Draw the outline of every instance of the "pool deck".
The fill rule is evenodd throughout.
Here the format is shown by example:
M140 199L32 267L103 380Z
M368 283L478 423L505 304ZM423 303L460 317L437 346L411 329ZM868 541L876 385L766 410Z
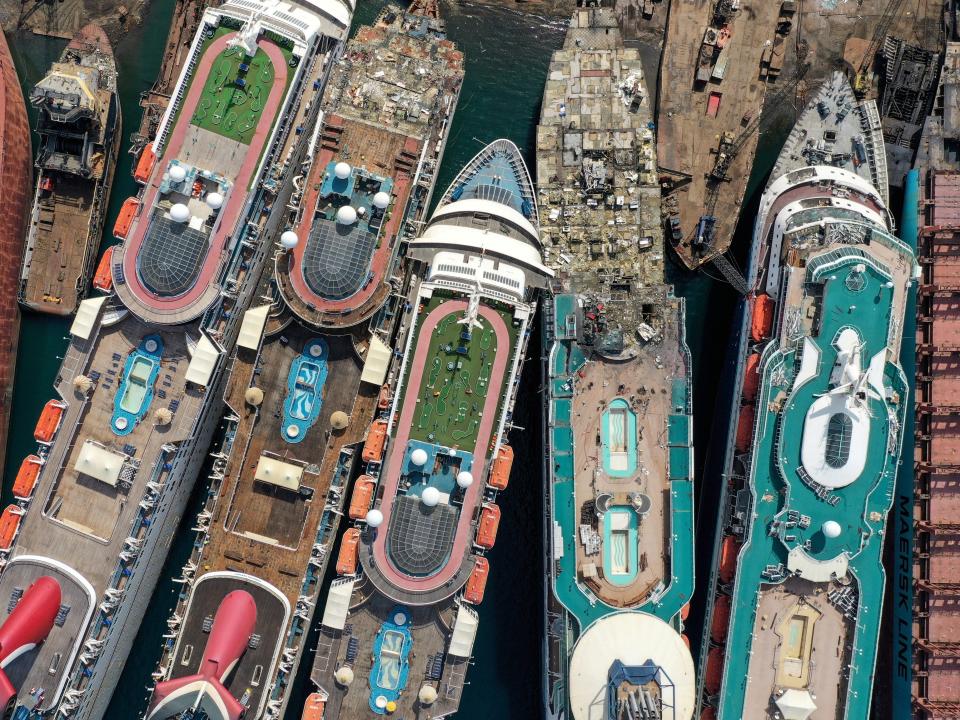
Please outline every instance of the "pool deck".
M391 585L403 591L421 594L439 590L456 578L458 585L465 581L473 564L469 557L474 531L473 517L481 499L484 483L475 481L465 492L450 557L442 569L429 577L415 578L397 571L390 560L386 547L387 532L378 533L372 545L372 559L378 573ZM382 475L383 494L377 506L384 513L384 528L389 527L391 513L406 449L417 410L419 391L425 379L425 367L432 343L417 342L411 364L399 416L394 423L396 431ZM479 313L495 331L498 347L511 350L497 353L493 361L487 393L473 446L473 473L476 478L485 477L493 429L498 419L497 411L507 378L507 370L512 359L511 335L501 315L489 306L481 304ZM416 332L418 338L431 337L442 319L454 313L463 313L467 308L466 301L450 299L443 302L425 316Z
M249 186L273 127L286 92L288 70L282 50L272 42L260 38L258 45L273 63L276 75L249 146L237 143L244 154L242 163L221 211L216 231L211 235L203 266L192 288L178 297L161 297L148 290L139 279L138 268L139 254L158 202L159 189L170 160L176 159L187 165L194 164L195 145L185 146L185 138L195 127L191 121L214 63L235 33L229 33L216 39L206 50L199 61L190 88L162 155L158 157L152 175L142 193L140 214L127 240L114 251L112 260L115 288L120 299L137 315L153 322L180 322L199 316L218 295L220 290L213 281L219 269L228 238L232 235L247 198ZM125 282L117 283L118 271L121 267ZM224 167L204 168L219 173Z

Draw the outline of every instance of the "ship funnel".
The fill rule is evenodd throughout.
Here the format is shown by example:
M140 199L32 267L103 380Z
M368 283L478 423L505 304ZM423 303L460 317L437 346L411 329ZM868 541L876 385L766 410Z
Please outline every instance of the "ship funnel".
M253 597L247 591L235 590L226 595L217 609L206 646L196 674L157 683L147 720L179 717L186 711L203 712L213 720L238 720L247 709L232 696L223 684L244 653L256 626L257 610Z
M0 710L8 706L11 700L17 695L17 691L3 670L12 662L44 641L53 627L61 606L61 586L53 577L43 576L32 583L13 610L0 627Z

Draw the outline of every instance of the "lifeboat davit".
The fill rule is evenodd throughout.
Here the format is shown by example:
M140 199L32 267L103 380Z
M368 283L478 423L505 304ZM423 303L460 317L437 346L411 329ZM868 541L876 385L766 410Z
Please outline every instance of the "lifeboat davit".
M753 340L759 342L770 337L773 325L775 309L775 302L768 294L758 294L754 300L751 323L751 336Z
M11 504L6 507L0 516L0 550L9 550L12 545L17 533L25 511L17 505Z
M760 357L759 353L750 353L746 360L744 373L742 394L745 401L752 403L756 397L760 379L759 372L759 367Z
M156 163L156 155L153 149L153 144L149 143L143 148L134 173L135 180L143 184L147 183Z
M473 570L466 584L464 595L465 600L473 604L478 604L482 602L489 572L489 563L487 559L482 557L478 557Z
M729 625L731 605L729 596L721 594L715 598L711 628L711 637L716 643L721 644L725 642L727 635Z
M755 407L751 404L741 406L740 414L738 420L735 443L737 451L743 453L749 451L753 437L753 431L755 415Z
M489 504L482 508L476 540L476 544L484 548L489 549L494 546L501 516L500 509L496 504Z
M385 420L377 420L372 425L362 451L362 458L364 462L381 461L386 438L387 428L387 424Z
M301 720L322 720L325 706L325 701L322 695L318 693L313 693L308 696L306 703L305 703Z
M722 679L724 656L722 648L714 647L709 650L706 667L704 681L704 688L709 695L715 695L720 691Z
M502 444L492 465L489 482L488 480L489 485L499 490L505 490L508 484L514 456L512 447Z
M105 293L111 292L112 288L112 280L111 263L114 247L112 246L107 248L98 265L93 281L93 287Z
M734 578L740 545L734 536L728 535L724 537L722 544L720 564L718 572L719 579L724 583L730 583Z
M45 404L35 429L34 436L38 442L47 444L51 442L56 433L59 428L66 405L63 401L51 400Z
M336 571L339 575L355 575L358 561L360 533L359 529L355 528L349 528L344 535L338 556Z
M352 496L348 512L349 518L355 520L365 518L370 506L376 485L374 478L369 475L362 475L356 482Z
M36 485L39 474L43 464L43 460L35 454L30 454L22 462L13 485L13 493L16 498L21 499L26 499L30 498Z

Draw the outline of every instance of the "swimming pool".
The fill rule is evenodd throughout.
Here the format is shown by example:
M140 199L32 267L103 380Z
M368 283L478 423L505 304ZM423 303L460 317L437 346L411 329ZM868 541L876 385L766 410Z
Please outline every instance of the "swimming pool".
M636 512L628 506L613 506L603 515L603 567L605 579L611 584L617 586L625 586L631 584L636 578L638 571L638 518Z
M637 417L624 398L615 398L601 417L601 452L604 471L611 477L630 477L637 471Z
M127 357L114 400L114 411L111 421L111 427L114 433L121 436L131 433L147 412L153 399L153 388L160 371L163 346L161 338L155 334L145 338L137 348Z
M381 715L387 713L387 704L396 700L407 685L409 669L408 659L412 643L412 637L409 629L410 613L406 607L395 606L389 615L390 619L382 624L374 642L373 654L374 664L370 674L370 689L369 706L372 711Z
M290 443L299 443L305 438L308 430L315 424L321 410L323 393L328 370L328 346L324 340L319 338L306 342L302 353L293 360L288 375L288 390L284 405L284 416L281 432L283 439Z

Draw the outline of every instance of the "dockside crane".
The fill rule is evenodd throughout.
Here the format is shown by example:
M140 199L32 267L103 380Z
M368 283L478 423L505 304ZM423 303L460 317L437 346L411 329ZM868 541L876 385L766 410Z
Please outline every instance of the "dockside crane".
M876 55L901 7L904 0L889 0L879 21L875 27L870 46L864 55L857 70L853 85L855 95L859 98L863 98L869 91L871 87L872 69Z

